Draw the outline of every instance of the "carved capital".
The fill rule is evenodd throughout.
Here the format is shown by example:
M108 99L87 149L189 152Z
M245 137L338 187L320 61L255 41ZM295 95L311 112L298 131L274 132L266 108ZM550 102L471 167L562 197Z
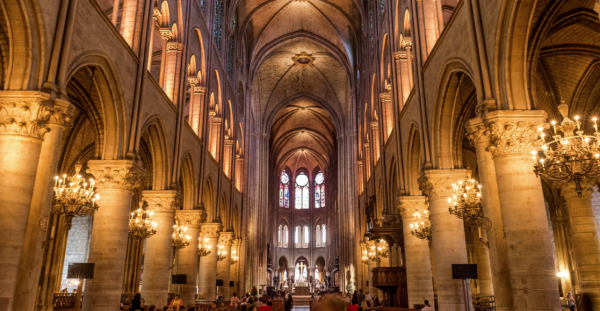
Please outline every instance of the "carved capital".
M402 42L402 48L407 49L405 50L410 50L412 47L412 42L411 38L404 38Z
M57 111L53 110L53 103L48 94L35 92L16 92L0 96L0 135L18 135L41 139L48 130L45 124L54 116L61 118Z
M475 118L468 121L466 125L466 136L469 141L474 145L478 143L490 142L491 139L490 134L491 134L489 128L486 126L481 118Z
M71 127L73 119L73 114L76 107L66 100L55 99L54 105L51 111L51 114L47 124L57 125L63 127Z
M188 82L192 87L193 89L195 85L198 84L199 81L198 80L196 77L188 77Z
M181 52L183 49L183 44L178 42L167 42L166 50L169 51L174 51Z
M537 128L549 126L545 123L546 117L546 113L540 110L526 111L510 111L498 110L487 114L485 119L485 123L490 130L491 140L490 145L487 150L491 152L494 157L515 154L530 154L531 151L537 148L537 142L539 133Z
M206 91L206 87L200 86L194 86L194 90L193 88L194 94L197 94L204 95Z
M429 206L428 202L427 197L423 196L398 196L398 209L401 214L403 219L412 218L414 213L418 212L424 215L423 211L428 210Z
M142 167L130 160L92 160L88 161L88 165L87 173L93 175L96 182L97 189L101 190L106 189L117 189L131 191L139 187L143 177L145 176L145 172Z
M220 117L213 116L212 119L212 123L217 124L218 124L222 123L222 118Z
M162 16L162 14L158 8L156 6L153 10L153 17L155 20L159 20L157 19Z
M201 228L202 236L206 238L217 238L219 237L219 233L222 231L223 227L221 223L204 223Z
M579 199L580 197L577 192L576 185L575 181L566 182L562 182L554 181L553 186L561 190L561 196L562 194L567 202L571 199ZM582 193L581 197L585 197L591 199L594 191L594 187L598 180L587 178L580 182L580 185L582 189Z
M408 55L407 52L403 51L398 51L393 54L395 61L400 61L408 59Z
M176 215L182 225L186 226L190 228L201 228L202 222L203 224L202 217L202 211L200 210L177 210Z
M148 205L148 210L152 211L156 213L173 213L177 210L182 206L182 197L177 191L169 190L163 191L143 191L142 194L143 199Z
M231 245L232 242L235 236L236 235L232 232L228 232L221 232L219 235L219 239L218 244L221 245Z
M392 101L390 100L392 100L392 96L391 92L382 92L384 93L380 93L380 98L382 102Z
M378 121L371 121L371 127L374 129L380 128L379 127Z
M234 239L232 242L232 247L239 247L241 245L241 241L242 241L239 237L238 239Z
M160 34L163 40L169 40L171 39L173 35L170 29L166 28L161 28L159 31Z
M418 179L419 187L431 201L433 199L446 198L452 196L453 192L452 184L467 177L467 170L463 169L456 169L445 170L439 169L441 170L429 170L424 172L422 176Z

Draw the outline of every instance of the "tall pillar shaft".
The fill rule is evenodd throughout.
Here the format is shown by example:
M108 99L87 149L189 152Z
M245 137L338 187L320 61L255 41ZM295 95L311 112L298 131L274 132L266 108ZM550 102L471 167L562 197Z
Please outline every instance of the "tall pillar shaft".
M189 306L195 306L196 283L198 272L198 240L200 235L201 219L202 210L178 210L176 213L180 223L188 227L188 233L191 237L189 246L179 250L179 256L178 274L186 274L186 284L181 284L179 292L184 305Z
M193 86L193 99L190 104L190 110L189 121L194 131L198 136L202 138L202 132L203 124L202 120L205 94L206 88L202 86Z
M479 117L468 121L467 128L467 136L476 149L477 164L479 173L479 182L481 186L484 215L490 219L492 223L492 229L487 235L489 243L490 262L492 270L492 281L497 310L512 310L512 296L508 264L507 249L503 226L502 216L498 192L498 187L495 168L492 154L486 150L490 144L490 132Z
M173 249L173 236L174 214L181 204L181 200L176 191L169 190L165 191L142 191L143 200L147 203L147 210L154 212L153 221L157 223L156 230L156 234L146 240L144 263L144 274L142 282L142 293L147 305L164 305L168 299Z
M141 272L143 253L144 239L132 237L128 238L127 251L127 260L125 268L125 275L123 281L123 294L128 296L132 298L139 290L140 281L141 277Z
M83 306L83 310L94 311L115 310L119 309L122 290L128 237L128 222L133 190L138 187L144 173L142 168L127 160L94 160L88 162L88 173L94 176L97 183L97 192L100 198L99 203L100 208L94 214L93 228L90 243L88 262L96 264L94 278L85 281L85 290Z
M568 208L570 221L574 255L579 279L580 291L590 296L593 306L600 307L600 241L592 201L593 187L595 180L587 180L583 182L583 192L581 198L576 194L574 181L562 185L561 192L564 197Z
M164 65L165 66L164 79L164 83L163 88L166 94L173 103L176 106L176 99L175 95L176 89L176 79L178 70L177 65L183 49L183 44L176 42L167 42L166 47L166 57Z
M5 91L0 95L0 177L0 230L2 238L0 242L0 286L0 305L2 310L12 310L17 287L17 282L24 246L28 221L44 133L48 132L44 125L49 118L45 115L53 109L46 103L47 98L37 95L31 96L25 93L4 95ZM11 95L16 95L13 99Z
M223 260L218 261L217 266L217 279L223 280L223 286L219 289L221 296L222 294L227 301L230 297L230 289L229 285L230 277L230 269L231 249L231 245L233 237L233 232L221 232L219 239L219 245L224 246L220 249L226 252L225 257Z
M537 129L545 120L546 114L542 111L494 111L487 114L485 121L491 132L491 144L488 148L493 156L495 167L504 233L506 238L508 264L514 309L519 310L560 310L559 297L553 253L544 199L540 180L533 172L533 163L530 152L534 149L538 134Z
M494 295L492 280L492 272L490 260L490 254L489 249L484 242L487 242L487 234L485 230L480 231L474 227L472 231L472 236L475 259L475 263L477 264L479 295L490 296ZM481 237L479 237L479 232L481 233Z
M375 261L371 260L368 260L368 266L367 270L368 276L368 281L369 285L368 288L368 292L371 296L373 299L378 296L378 289L373 286L373 274L372 270L377 267L376 258ZM367 248L368 253L371 253L375 251L375 242L373 241L369 241L365 243Z
M200 258L199 271L198 291L199 295L204 295L203 300L212 302L216 297L216 282L218 241L219 233L222 229L222 225L219 223L207 223L202 225L201 231L202 233L202 237L208 239L208 243L211 247L211 253Z
M240 238L233 240L231 250L231 258L230 265L231 263L230 277L230 281L234 281L235 285L232 290L240 297L243 293L240 291L239 286L240 279L239 270L240 261L239 260L241 242ZM235 263L231 262L235 259Z
M408 292L408 307L413 309L415 304L422 304L424 298L433 303L434 299L433 281L429 242L425 239L421 239L417 238L411 234L410 224L415 221L413 214L417 212L421 214L428 209L427 198L423 196L404 196L399 198L401 204L399 208L402 215L403 225L405 254L406 262L405 261Z
M425 172L419 180L420 187L429 198L429 205L431 225L433 251L435 258L435 269L437 286L438 306L440 311L460 311L465 310L465 305L462 280L452 279L452 264L468 264L468 260L463 220L449 213L447 199L452 196L453 192L452 184L466 178L467 170L430 170Z

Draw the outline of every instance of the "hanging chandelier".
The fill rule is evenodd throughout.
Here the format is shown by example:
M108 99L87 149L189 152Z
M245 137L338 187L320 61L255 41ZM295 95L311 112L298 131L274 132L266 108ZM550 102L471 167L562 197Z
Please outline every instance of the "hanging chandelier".
M233 250L232 253L230 261L230 265L233 265L237 263L239 258L238 258L237 254L235 250Z
M585 179L595 179L600 177L600 133L598 129L596 117L592 118L594 131L593 135L586 135L582 129L582 125L579 116L575 116L573 122L568 116L568 106L563 102L557 107L564 119L559 126L555 120L551 122L554 134L551 141L547 143L542 126L538 129L540 133L539 146L538 150L532 151L534 162L534 171L537 176L542 176L550 180L567 183L573 181L576 187L576 192L580 198L583 191L581 184Z
M186 234L188 228L179 224L179 220L175 221L173 236L173 249L180 249L184 248L189 245L189 241L192 237Z
M140 201L140 207L135 211L131 213L129 221L129 236L133 238L144 239L148 238L156 234L156 228L157 224L152 221L153 212L150 212L142 209L143 201Z
M481 185L479 185L477 181L471 178L470 179L470 172L468 178L464 181L458 181L458 184L452 184L454 193L452 198L448 199L450 213L460 219L475 218L479 218L483 217L483 205L481 195Z
M371 245L367 255L367 258L372 261L376 261L377 259L377 254L376 247L375 245Z
M369 259L368 255L368 251L364 249L363 254L361 259L362 263L367 264L368 264Z
M384 239L380 240L380 246L377 247L377 255L384 258L388 258L389 254L389 250L387 246L387 241L386 243Z
M217 251L218 257L218 261L224 261L222 260L226 259L227 251L224 250L224 245L218 245L218 253Z
M82 167L78 162L75 166L75 174L71 176L65 174L61 177L55 176L54 194L53 203L51 207L51 211L56 214L63 214L74 217L81 216L88 216L98 209L98 204L99 196L95 192L95 183L93 179L89 179L89 182L79 174Z
M419 212L414 213L413 216L417 220L412 224L410 224L411 230L411 234L416 237L420 239L424 239L431 240L431 225L429 220L428 211L424 209L423 213L423 217Z
M211 245L208 244L208 238L199 238L199 245L198 254L201 256L206 256L211 253Z

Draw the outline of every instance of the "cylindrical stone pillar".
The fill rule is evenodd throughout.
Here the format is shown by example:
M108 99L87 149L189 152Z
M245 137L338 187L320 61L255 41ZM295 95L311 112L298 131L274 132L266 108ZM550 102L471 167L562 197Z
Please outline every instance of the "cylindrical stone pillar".
M490 260L489 249L487 245L487 233L484 229L472 228L472 234L475 262L477 264L479 295L488 296L493 296L494 294L492 282L492 276ZM478 235L481 234L481 237Z
M129 214L131 210L131 203L133 191L139 184L144 174L143 169L130 160L93 160L88 162L88 173L95 177L99 196L99 209L95 212L89 250L88 262L96 264L94 278L85 281L85 289L83 305L83 310L92 311L119 310L122 290L127 247Z
M142 294L145 300L145 304L158 306L163 305L168 301L168 297L170 280L173 249L173 231L175 210L177 210L181 204L181 199L179 195L176 191L168 190L163 191L142 191L143 200L147 203L147 210L154 212L152 220L157 224L156 229L156 234L150 238L146 240L144 262L144 273L142 283Z
M432 240L433 251L435 258L435 269L437 286L438 306L440 311L460 311L465 310L465 305L462 280L452 279L452 264L468 264L468 259L463 220L449 213L447 199L452 196L453 192L452 184L467 178L467 170L427 170L419 179L420 188L429 197L429 204ZM471 300L465 303L471 304Z
M230 289L229 285L230 277L230 269L231 249L231 245L234 234L233 232L221 232L219 238L218 246L224 246L220 249L226 252L224 259L218 261L217 266L217 279L223 280L223 286L220 290L220 294L224 296L225 300L228 300L230 297Z
M475 118L468 121L467 128L467 137L475 147L479 174L479 182L481 187L484 215L490 219L492 223L492 229L487 235L489 243L490 262L492 270L492 274L493 290L495 298L496 309L499 311L512 310L512 296L508 264L507 249L503 226L496 176L496 172L492 155L487 149L490 144L490 132L488 127L484 125L483 120L479 118Z
M244 293L240 292L239 287L239 268L240 262L239 258L241 242L241 238L233 239L231 250L231 255L230 266L231 264L230 273L230 280L235 282L235 285L232 290L236 293L238 297L242 296ZM238 258L234 261L234 258Z
M560 310L560 305L553 252L545 204L540 179L534 174L531 153L537 146L538 133L537 129L545 121L546 113L542 111L499 111L488 112L485 121L491 133L491 143L488 148L493 156L496 172L503 227L506 239L508 263L514 308L525 310Z
M412 235L410 225L416 219L412 216L417 212L423 215L423 211L428 210L427 198L423 196L402 196L400 199L400 205L399 209L402 215L404 238L404 244L406 261L405 265L406 267L407 287L409 308L414 308L414 304L422 304L424 299L434 302L434 296L432 276L432 270L429 243L427 239L420 239Z
M216 297L216 282L218 242L219 233L222 229L222 223L204 223L201 228L202 238L208 239L208 243L211 247L211 251L208 255L200 257L198 287L199 298L205 296L201 300L208 302L214 301Z
M373 269L377 267L377 260L375 257L374 260L369 259L368 262L368 266L367 270L368 276L368 292L371 296L373 299L378 296L378 289L373 286ZM376 251L375 241L367 241L366 243L367 253L368 255Z
M594 189L595 180L586 180L582 182L583 193L581 197L578 196L574 182L564 183L561 186L561 193L564 197L568 208L570 225L573 244L574 257L579 278L580 290L591 298L593 307L600 308L600 241L592 201L592 196Z
M180 223L188 227L187 233L191 236L190 245L180 250L178 255L179 259L178 274L186 274L187 284L181 284L179 291L182 301L185 306L195 306L196 283L198 272L198 251L201 222L201 210L178 210L176 213Z

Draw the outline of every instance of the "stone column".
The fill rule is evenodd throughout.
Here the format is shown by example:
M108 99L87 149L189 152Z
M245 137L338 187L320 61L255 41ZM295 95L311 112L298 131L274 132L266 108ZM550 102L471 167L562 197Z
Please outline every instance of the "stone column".
M143 191L142 196L147 205L147 210L154 212L153 221L157 223L156 230L157 233L146 241L144 261L144 273L142 283L142 293L147 305L154 305L158 306L163 305L168 299L173 249L173 236L174 216L175 212L181 205L181 197L176 191L170 190L162 191Z
M129 237L127 247L127 260L125 268L125 275L123 281L123 294L128 295L131 299L137 292L138 294L140 284L141 274L142 261L144 252L144 243L145 239L134 237Z
M226 132L226 134L225 145L223 157L223 170L226 176L231 180L231 176L233 160L233 146L234 142L233 139L230 139Z
M201 229L202 238L208 238L208 243L211 247L211 252L207 256L203 256L200 258L198 287L199 299L208 302L214 301L216 294L216 283L218 240L219 234L222 229L222 223L204 223ZM203 299L199 298L204 295Z
M559 184L561 188L561 194L564 196L569 213L569 217L575 262L579 278L580 291L590 296L592 303L596 308L600 307L600 241L592 201L593 187L597 180L586 180L582 182L583 193L581 197L578 196L574 182L565 183Z
M479 182L481 187L484 215L490 219L492 223L492 228L489 234L486 234L489 242L490 263L492 268L492 281L497 310L512 310L512 296L508 264L507 249L503 226L503 222L502 217L498 192L498 185L496 177L496 171L492 155L487 149L490 144L490 131L484 124L482 119L475 118L468 121L467 126L467 137L476 149L477 163L479 174Z
M239 287L239 282L240 278L239 273L239 260L241 241L243 241L239 238L233 240L231 250L231 259L230 263L231 267L230 274L230 280L235 282L234 288L239 297L244 294ZM234 258L238 258L235 262Z
M378 297L379 293L378 289L373 286L373 275L372 270L377 267L377 263L375 258L375 261L369 260L368 261L368 267L367 269L369 286L368 287L368 292L373 298ZM366 244L367 253L369 254L370 253L375 252L376 248L372 248L376 245L374 241L367 241Z
M414 86L413 64L412 45L412 40L409 38L405 38L402 43L402 47L407 51L408 74L409 82L409 94L410 92Z
M401 111L409 96L412 88L410 83L410 78L408 72L408 53L404 51L398 51L394 53L394 57L396 70L396 79L398 91L400 98L401 102L399 106L399 111Z
M221 232L219 238L218 244L223 246L222 250L226 252L225 259L217 261L217 279L223 280L223 286L220 292L224 297L227 301L230 297L230 289L229 285L230 277L230 268L231 250L232 240L234 236L234 232Z
M202 120L205 94L206 88L202 86L193 86L193 100L190 100L190 110L189 121L192 128L197 135L202 138L202 132L203 124Z
M63 134L65 127L70 124L74 106L67 101L56 99L49 119L45 127L49 130L44 136L44 142L42 143L40 156L38 164L33 195L29 214L24 247L20 262L16 293L17 297L34 297L37 291L43 259L43 253L41 249L47 236L46 232L42 227L48 224L53 195L53 187ZM19 304L19 309L30 311L34 309L35 299L27 299Z
M535 142L538 137L538 127L543 124L547 114L542 111L494 111L486 114L485 123L491 132L491 142L488 150L493 154L504 233L506 238L508 265L514 307L523 310L560 310L559 297L553 253L544 199L540 180L533 172L533 161L530 153L536 147Z
M216 111L211 111L209 141L208 145L210 153L217 162L219 161L219 147L222 118L216 116Z
M100 198L99 203L100 208L95 212L89 250L88 263L95 263L95 270L94 279L86 280L83 306L82 310L93 311L115 310L119 308L122 290L127 247L129 214L131 210L132 196L134 189L138 187L145 173L140 166L130 160L93 160L88 162L88 168L87 173L93 175L97 183L97 192Z
M175 96L176 94L176 77L178 69L177 67L178 59L182 53L183 48L183 44L176 42L167 42L166 47L166 62L162 65L165 67L164 76L164 81L163 88L166 94L173 103L175 105L177 105Z
M465 310L465 305L462 280L452 280L452 264L468 264L468 257L466 249L466 243L463 220L449 213L447 199L452 196L453 192L452 184L467 178L467 170L462 169L452 170L438 170L428 170L418 179L421 190L429 197L429 203L433 251L435 258L435 269L437 286L438 306L440 311L460 311Z
M52 112L52 103L46 94L29 92L14 92L2 91L0 97L0 225L2 236L0 243L0 302L0 306L6 306L7 310L12 310L17 287L20 264L23 254L28 221L42 144L44 135L48 130L45 126Z
M198 272L198 254L200 230L202 217L202 210L179 210L175 212L180 223L188 227L187 233L191 236L190 245L178 251L179 263L178 274L186 274L186 284L181 284L179 291L182 301L185 306L195 306L196 283Z
M235 181L235 185L238 190L241 194L244 190L243 184L244 176L244 158L243 158L238 154L236 154L236 161L235 159L236 166Z
M167 45L168 41L172 38L173 35L170 29L166 28L161 28L159 31L161 35L162 41L162 47L160 72L159 81L159 85L164 88L165 75L166 63L166 57ZM150 64L151 62L152 56L151 58L150 56Z
M428 210L427 198L423 196L402 196L400 199L400 206L398 207L402 215L404 238L404 243L406 263L405 262L407 280L409 308L413 308L415 304L422 304L424 298L433 303L434 297L431 261L429 243L428 239L421 239L417 238L411 234L410 224L415 221L413 214L417 212L423 213L423 211Z
M488 246L487 233L483 228L480 232L478 228L471 228L474 252L475 262L477 264L479 295L489 296L493 296L494 294L492 282L492 276L489 250ZM482 235L479 238L479 232Z

